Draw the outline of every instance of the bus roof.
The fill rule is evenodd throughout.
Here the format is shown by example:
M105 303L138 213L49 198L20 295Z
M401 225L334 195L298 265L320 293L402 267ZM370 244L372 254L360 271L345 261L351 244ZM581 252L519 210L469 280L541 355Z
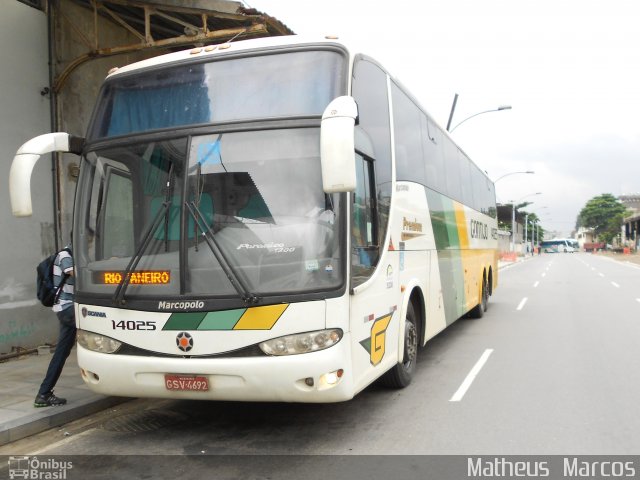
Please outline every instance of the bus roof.
M195 58L223 56L239 52L258 51L265 49L284 48L294 46L336 46L344 48L350 56L351 61L356 54L363 54L379 63L395 83L401 86L402 90L407 94L456 146L460 151L464 153L462 149L453 139L450 134L433 116L400 80L387 70L385 66L376 60L375 56L372 56L360 49L360 41L356 39L343 40L337 36L311 36L288 35L284 36L268 37L242 40L183 50L150 58L121 67L115 67L109 71L107 78L157 66L184 62ZM471 163L484 176L493 183L488 174L471 159ZM351 79L351 71L348 78Z
M242 40L194 48L161 55L132 63L122 67L115 67L109 71L107 78L118 75L159 65L177 63L197 57L208 56L214 57L244 51L267 49L282 47L302 45L339 45L348 50L347 46L336 37L303 37L295 35L281 36Z

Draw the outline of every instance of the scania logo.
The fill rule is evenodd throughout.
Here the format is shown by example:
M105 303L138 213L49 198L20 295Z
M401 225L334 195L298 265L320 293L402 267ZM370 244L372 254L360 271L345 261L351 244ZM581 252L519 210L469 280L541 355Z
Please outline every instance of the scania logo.
M190 351L193 347L193 338L189 333L185 332L180 332L176 338L176 344L181 351L186 352Z
M107 318L107 316L105 312L93 311L89 310L85 307L81 308L81 313L83 317L88 317L86 316L94 317Z

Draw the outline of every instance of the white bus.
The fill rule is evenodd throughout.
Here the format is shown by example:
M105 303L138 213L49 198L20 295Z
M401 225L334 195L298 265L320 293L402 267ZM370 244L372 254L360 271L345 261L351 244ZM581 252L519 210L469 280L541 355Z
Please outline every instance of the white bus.
M572 239L554 239L541 242L541 248L543 252L548 253L575 253L579 248L576 241Z
M463 315L482 316L497 282L497 228L494 185L403 88L377 62L336 40L305 41L293 36L245 41L169 54L121 68L106 77L85 139L58 132L27 141L14 160L10 176L12 204L16 215L30 215L29 176L38 156L52 151L75 152L82 158L73 218L79 365L84 382L96 393L121 396L256 401L327 402L346 401L379 378L390 387L404 387L412 381L419 347Z

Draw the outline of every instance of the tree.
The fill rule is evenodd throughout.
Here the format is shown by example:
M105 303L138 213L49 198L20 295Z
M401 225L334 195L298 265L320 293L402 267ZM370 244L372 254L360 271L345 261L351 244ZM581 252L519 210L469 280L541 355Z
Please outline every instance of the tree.
M619 233L626 210L625 206L615 197L611 194L602 194L599 196L595 197L588 201L579 214L577 221L577 227L592 228L599 240L608 243Z
M519 214L522 216L526 216L528 224L525 226L526 230L526 237L532 242L535 234L536 242L540 242L544 239L545 229L539 225L541 221L537 214L534 212L530 213L524 210L519 210ZM516 206L516 210L524 207L534 202L528 202Z

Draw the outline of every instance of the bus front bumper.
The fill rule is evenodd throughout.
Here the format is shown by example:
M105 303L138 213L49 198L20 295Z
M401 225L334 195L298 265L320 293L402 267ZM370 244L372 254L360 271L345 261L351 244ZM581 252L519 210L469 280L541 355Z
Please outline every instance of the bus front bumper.
M347 332L338 344L325 350L304 354L276 357L268 356L237 358L177 358L133 356L97 353L77 345L78 362L83 380L92 391L105 395L154 398L193 399L231 401L271 401L317 403L336 402L350 400L354 395L353 380L351 366L350 336ZM171 379L183 378L187 376L202 377L206 378L208 390L170 390L167 384Z

